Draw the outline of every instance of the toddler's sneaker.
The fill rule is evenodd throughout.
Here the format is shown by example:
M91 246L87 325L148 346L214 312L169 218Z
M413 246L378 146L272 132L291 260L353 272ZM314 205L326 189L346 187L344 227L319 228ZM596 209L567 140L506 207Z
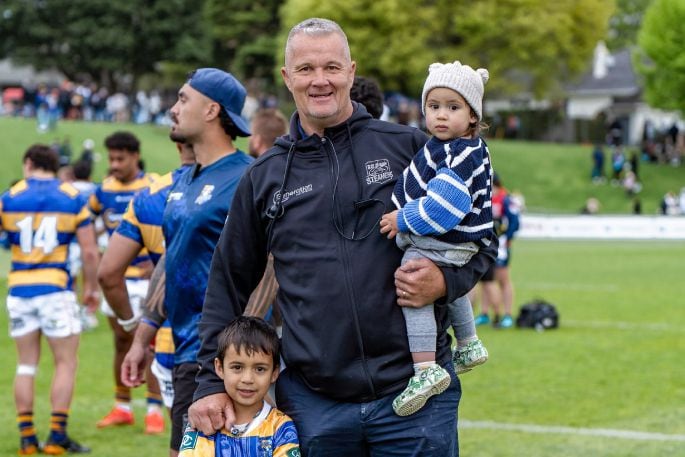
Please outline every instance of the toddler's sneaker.
M57 442L53 440L52 435L44 445L42 452L48 455L61 455L67 453L87 453L91 452L91 449L78 443L67 436L61 441Z
M422 408L430 397L437 395L445 391L451 383L451 378L448 372L436 363L414 375L409 381L408 385L402 393L393 400L393 409L398 416L407 416L412 414Z
M453 362L455 371L458 375L469 371L476 366L485 363L488 358L488 354L487 350L483 345L481 339L477 339L470 342L465 346L454 351L453 356Z
M34 455L38 454L39 450L40 450L38 441L35 435L20 438L20 447L18 453L21 456Z
M479 315L475 318L474 322L476 326L486 325L490 323L490 317L486 314L484 313Z

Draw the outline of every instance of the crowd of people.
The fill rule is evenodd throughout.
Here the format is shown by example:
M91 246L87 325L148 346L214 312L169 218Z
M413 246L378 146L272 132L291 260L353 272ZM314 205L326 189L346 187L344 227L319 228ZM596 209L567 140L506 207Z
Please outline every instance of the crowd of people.
M14 252L8 302L13 336L19 352L15 388L21 455L90 452L67 432L82 322L73 283L78 270L73 253L80 247L84 287L77 293L88 311L100 307L113 334L114 407L95 425L100 428L134 424L130 389L146 384L145 433L158 434L170 429L169 456L256 455L292 456L389 455L458 456L457 413L461 395L460 375L487 361L488 354L475 326L488 322L491 307L498 327L511 328L512 286L508 271L511 241L518 226L518 208L493 171L488 148L481 135L482 99L489 72L457 62L431 65L424 85L421 109L431 138L415 127L382 121L383 100L375 82L357 76L345 33L334 21L312 18L293 27L287 39L282 77L297 106L290 122L276 109L257 110L249 123L242 115L248 94L241 82L225 71L203 67L190 73L169 110L170 138L177 146L181 167L163 176L142 170L139 140L128 131L115 132L105 140L110 174L96 187L82 171L87 153L60 173L60 155L47 145L33 145L24 156L24 177L1 197L0 221ZM41 335L45 336L55 357L50 434L41 444L33 420L34 387ZM484 276L482 312L475 320L468 295ZM99 254L96 242L96 219L107 242ZM280 316L278 330L262 319L268 313ZM249 151L241 151L234 141L249 136ZM454 347L446 330L452 325L456 339Z

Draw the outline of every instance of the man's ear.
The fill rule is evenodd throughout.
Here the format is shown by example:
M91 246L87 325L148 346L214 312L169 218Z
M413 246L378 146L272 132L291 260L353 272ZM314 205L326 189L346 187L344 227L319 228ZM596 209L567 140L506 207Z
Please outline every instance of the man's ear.
M206 116L207 120L214 120L212 119L217 118L220 116L220 112L222 108L219 104L215 102L208 103L208 107L206 111Z
M223 380L224 378L223 363L219 358L215 358L214 361L214 366L217 376Z
M289 90L290 91L292 92L292 88L291 88L289 75L288 75L286 67L284 66L285 67L281 67L281 75L284 82Z

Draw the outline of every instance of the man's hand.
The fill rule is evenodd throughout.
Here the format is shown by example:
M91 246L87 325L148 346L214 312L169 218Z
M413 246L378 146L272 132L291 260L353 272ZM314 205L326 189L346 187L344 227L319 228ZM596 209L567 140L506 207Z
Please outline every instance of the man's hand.
M409 260L395 271L395 281L396 291L398 298L398 304L402 306L419 308L433 303L438 299L446 295L446 284L442 271L431 261L425 258Z
M235 416L232 402L226 393L217 393L201 398L193 403L188 410L188 417L190 426L208 436L213 434L222 427L229 428L235 423Z
M380 233L383 234L387 233L387 238L391 239L395 237L399 231L398 228L397 219L398 209L389 213L384 214L381 219L380 224Z
M133 341L122 363L121 370L121 380L123 384L129 387L137 387L145 382L145 369L147 365L146 359L149 354L149 347L157 332L157 328L142 322L137 326Z
M83 298L82 296L84 306L91 312L95 312L99 306L100 300L100 294L98 290L89 288L84 288Z
M121 382L128 387L137 387L145 382L146 354L146 347L137 344L134 340L122 363L121 370Z

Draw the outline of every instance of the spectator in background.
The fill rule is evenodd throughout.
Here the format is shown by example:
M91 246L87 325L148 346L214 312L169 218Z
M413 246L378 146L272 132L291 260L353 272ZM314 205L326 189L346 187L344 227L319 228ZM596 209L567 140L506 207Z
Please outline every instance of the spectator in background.
M482 288L481 313L475 320L477 325L490 324L489 309L491 304L494 308L495 313L493 323L497 328L511 328L513 325L512 310L514 298L514 289L509 270L511 255L511 244L515 234L519 228L519 222L520 208L515 200L503 186L499 176L495 174L493 180L492 212L495 231L498 237L499 245L496 262L492 268L482 278Z
M581 209L580 213L584 215L589 215L598 214L600 207L600 201L596 198L592 197L588 198L585 204Z
M380 119L384 110L383 95L378 84L374 79L362 76L355 76L353 84L350 92L350 96L353 101L360 103L364 105L369 114L376 119Z
M286 118L277 108L264 108L258 110L253 114L251 124L251 130L252 134L249 139L249 145L248 143L249 152L252 157L257 158L273 146L276 138L286 134L288 125Z
M617 186L621 181L622 176L625 163L625 156L623 150L621 146L614 146L612 153L612 179L611 181L612 185Z
M604 182L605 179L604 174L604 166L605 154L603 148L601 144L597 143L594 148L592 154L593 167L592 169L591 176L592 180L595 184Z
M673 191L668 191L662 199L660 207L662 214L671 216L674 215L678 215L680 212L679 203L678 199Z

